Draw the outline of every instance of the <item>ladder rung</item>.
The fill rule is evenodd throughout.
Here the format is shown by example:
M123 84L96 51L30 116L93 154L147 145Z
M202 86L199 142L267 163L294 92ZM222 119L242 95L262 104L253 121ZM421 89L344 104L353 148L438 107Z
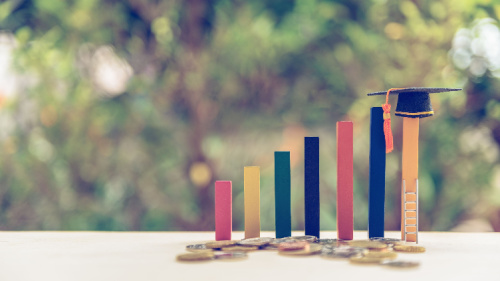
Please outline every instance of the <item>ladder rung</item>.
M404 226L415 226L416 227L418 225L414 224L407 224Z
M415 194L416 195L418 193L414 192L405 192L405 194Z
M404 232L407 234L417 234L417 232Z

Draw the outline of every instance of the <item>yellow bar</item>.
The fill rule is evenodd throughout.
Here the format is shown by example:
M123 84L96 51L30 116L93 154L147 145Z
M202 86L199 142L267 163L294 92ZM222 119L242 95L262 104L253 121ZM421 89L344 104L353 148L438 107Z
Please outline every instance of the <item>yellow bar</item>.
M245 239L251 238L255 238L260 237L260 166L249 166L244 168L244 205L245 227Z
M403 140L402 163L402 179L406 186L406 192L416 192L416 181L418 178L418 146L419 124L419 118L413 118L403 117ZM405 222L404 221L404 187L402 183L401 217L401 229L402 239L404 239ZM416 235L408 235L406 241L412 242L416 242ZM407 212L407 217L416 217L416 212ZM419 199L415 197L415 201Z

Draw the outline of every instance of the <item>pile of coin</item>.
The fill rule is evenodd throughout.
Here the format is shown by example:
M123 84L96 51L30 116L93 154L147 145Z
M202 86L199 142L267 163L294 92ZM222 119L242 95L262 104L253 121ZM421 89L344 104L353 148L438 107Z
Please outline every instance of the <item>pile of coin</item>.
M177 261L187 262L217 260L237 260L247 258L249 252L261 250L277 251L280 255L287 256L304 256L317 255L327 259L344 260L348 260L354 264L375 264L389 267L410 268L419 266L419 262L396 260L398 256L398 252L411 253L421 253L425 252L425 247L408 244L398 239L388 238L372 238L367 240L318 239L314 236L293 236L279 239L263 237L238 240L212 241L201 244L195 244L186 246L187 253L181 254L177 256Z

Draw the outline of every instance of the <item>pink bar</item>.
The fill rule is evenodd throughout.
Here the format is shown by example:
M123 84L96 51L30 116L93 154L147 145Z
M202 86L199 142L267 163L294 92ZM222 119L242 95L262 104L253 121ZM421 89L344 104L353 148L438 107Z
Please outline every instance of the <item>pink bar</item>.
M337 231L339 239L349 240L353 240L353 123L345 121L343 122L337 122Z
M225 240L231 240L232 224L232 181L216 181L215 184L215 237L216 241Z

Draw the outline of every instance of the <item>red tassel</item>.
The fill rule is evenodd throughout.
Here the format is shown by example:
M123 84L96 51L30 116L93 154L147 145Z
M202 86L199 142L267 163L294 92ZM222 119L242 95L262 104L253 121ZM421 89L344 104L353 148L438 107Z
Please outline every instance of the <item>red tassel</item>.
M391 128L391 124L390 111L391 105L389 104L384 104L383 103L382 108L384 112L383 119L384 117L384 123L383 127L384 131L386 146L386 153L390 153L393 149L393 137Z
M391 123L390 112L391 106L389 103L389 95L391 91L395 90L404 89L402 88L392 88L387 91L386 99L386 103L382 105L382 108L384 112L383 116L384 120L384 131L386 146L386 153L390 153L393 149L393 136L391 128Z

